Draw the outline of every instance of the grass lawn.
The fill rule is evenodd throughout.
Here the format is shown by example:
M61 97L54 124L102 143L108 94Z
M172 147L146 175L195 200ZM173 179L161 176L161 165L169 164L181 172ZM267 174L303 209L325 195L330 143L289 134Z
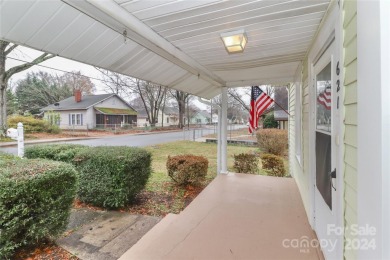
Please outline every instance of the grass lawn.
M152 166L153 172L144 191L138 197L134 204L129 207L125 210L135 213L160 216L163 216L169 213L178 213L184 209L216 176L217 168L217 145L212 143L203 143L187 141L179 141L147 147L145 148L152 153L153 159ZM169 155L173 156L180 154L191 154L205 156L209 161L208 175L204 183L198 187L189 186L185 187L177 187L167 174L166 165L166 160ZM233 166L234 160L233 155L241 153L260 153L259 149L255 147L249 147L232 145L228 145L228 170L234 172ZM261 169L261 160L259 159L259 174L264 175L268 174ZM284 164L288 166L286 159Z

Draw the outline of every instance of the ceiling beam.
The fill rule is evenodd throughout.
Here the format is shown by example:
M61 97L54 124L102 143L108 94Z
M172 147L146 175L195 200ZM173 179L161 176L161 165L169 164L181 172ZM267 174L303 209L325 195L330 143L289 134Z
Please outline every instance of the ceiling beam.
M88 6L85 1L75 0L61 0L64 2L85 13L94 19L102 23L121 34L126 30L126 34L128 38L178 66L216 86L220 87L225 85L225 81L190 57L154 31L148 26L139 20L133 15L120 6L112 0L99 1L93 0L86 0L89 4ZM114 24L118 25L118 23L122 25L113 27ZM115 20L115 22L109 21L110 19ZM94 11L91 7L95 7ZM106 15L101 15L102 12Z

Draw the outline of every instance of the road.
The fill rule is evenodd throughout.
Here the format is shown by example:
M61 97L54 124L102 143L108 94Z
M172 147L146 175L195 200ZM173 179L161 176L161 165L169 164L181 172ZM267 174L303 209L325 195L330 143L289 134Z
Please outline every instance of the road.
M180 131L167 133L160 133L133 135L125 135L111 136L102 138L82 140L62 142L56 142L59 143L69 143L85 145L92 146L135 146L140 147L147 146L169 142L183 140L193 140L194 136L194 130L191 129L184 132ZM195 129L195 139L201 137L202 135L213 134L215 130L213 129L201 128L203 129ZM5 152L15 154L17 154L17 147L3 147L5 148L0 148L0 152ZM237 129L246 126L238 126L238 125L234 127Z

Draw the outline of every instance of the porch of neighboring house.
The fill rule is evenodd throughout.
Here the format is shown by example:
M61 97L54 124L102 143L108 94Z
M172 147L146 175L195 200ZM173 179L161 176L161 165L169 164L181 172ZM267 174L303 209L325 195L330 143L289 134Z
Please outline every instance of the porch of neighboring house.
M134 112L128 109L124 109L104 108L96 108L96 127L99 128L105 128L122 127L126 125L132 125L137 123L137 115L134 115Z
M206 188L187 208L178 215L169 214L120 258L121 260L136 259L323 259L316 236L309 224L296 183L293 178L282 178L254 175L232 173L225 175L219 175ZM309 243L315 247L310 247Z

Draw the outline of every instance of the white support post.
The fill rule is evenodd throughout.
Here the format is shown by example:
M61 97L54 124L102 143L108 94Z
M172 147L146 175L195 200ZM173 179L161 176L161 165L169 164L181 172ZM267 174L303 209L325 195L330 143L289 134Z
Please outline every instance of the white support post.
M221 112L221 127L220 131L221 135L220 142L221 140L221 169L220 173L224 173L223 174L227 173L227 87L223 87L222 90L222 96L221 101L222 99Z
M221 113L221 109L222 108L218 107L218 114L217 131L217 174L220 174L221 172L221 164L222 166L221 159L221 145L222 141L221 134L221 124L222 118Z
M25 157L24 156L24 130L23 125L20 121L17 125L17 129L18 135L17 139L18 145L18 156L21 158Z

